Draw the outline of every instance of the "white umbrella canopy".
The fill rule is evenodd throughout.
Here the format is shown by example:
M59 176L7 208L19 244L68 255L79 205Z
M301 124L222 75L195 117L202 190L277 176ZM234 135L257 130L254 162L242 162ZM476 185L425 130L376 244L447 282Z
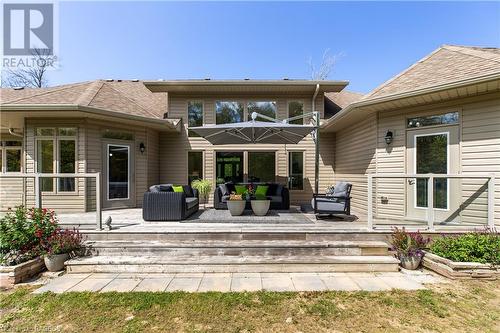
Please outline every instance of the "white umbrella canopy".
M284 122L273 122L249 121L245 122L202 126L198 127L190 127L189 129L204 138L211 143L216 145L260 143L267 144L296 144L315 129L314 125L303 125L291 124Z

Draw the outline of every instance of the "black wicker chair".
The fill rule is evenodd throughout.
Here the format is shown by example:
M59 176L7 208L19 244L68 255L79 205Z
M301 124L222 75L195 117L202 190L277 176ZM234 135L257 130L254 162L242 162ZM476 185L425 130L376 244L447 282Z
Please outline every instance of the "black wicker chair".
M314 212L318 219L321 215L326 215L330 216L335 215L350 215L350 195L352 187L352 184L345 182L340 182L335 185L333 193L329 194L314 194L311 202Z
M143 219L146 221L177 221L185 219L199 210L199 195L197 190L188 185L183 185L183 192L173 192L172 185L168 184L164 185L153 185L148 192L144 193L143 208Z

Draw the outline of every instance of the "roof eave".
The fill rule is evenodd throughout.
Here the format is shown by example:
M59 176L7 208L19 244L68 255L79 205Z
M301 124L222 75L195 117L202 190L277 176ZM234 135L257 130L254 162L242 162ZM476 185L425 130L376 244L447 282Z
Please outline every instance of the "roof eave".
M167 119L152 118L128 114L102 109L72 104L2 104L0 107L2 111L9 111L13 112L18 111L54 111L58 112L71 111L78 111L92 114L108 116L128 120L138 121L161 126L167 126L170 130L180 131L180 127L181 119L175 119L171 118Z
M391 102L395 100L414 97L442 91L469 85L484 83L489 81L500 80L500 73L498 72L486 75L453 82L414 90L405 92L367 99L352 103L329 119L324 122L321 129L327 129L335 124L347 115L357 109L367 106Z

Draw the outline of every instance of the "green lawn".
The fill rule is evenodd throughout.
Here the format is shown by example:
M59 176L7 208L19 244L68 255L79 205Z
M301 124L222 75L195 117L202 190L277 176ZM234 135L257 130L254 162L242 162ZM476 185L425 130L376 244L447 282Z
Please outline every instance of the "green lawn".
M500 319L500 281L455 281L444 285L434 285L432 290L415 291L365 292L332 292L286 293L265 292L249 293L202 293L192 294L180 292L170 293L77 293L32 295L30 289L24 288L0 293L0 332L66 332L212 332L351 332L355 331L372 332L382 331L386 332L406 330L413 332L443 331L498 332Z

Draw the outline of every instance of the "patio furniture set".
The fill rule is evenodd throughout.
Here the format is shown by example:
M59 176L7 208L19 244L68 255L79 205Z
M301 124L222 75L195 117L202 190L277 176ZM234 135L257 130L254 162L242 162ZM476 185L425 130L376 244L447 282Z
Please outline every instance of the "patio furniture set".
M214 208L220 210L227 209L232 216L242 215L245 210L252 210L255 216L266 216L269 210L289 210L290 206L289 191L284 185L276 183L262 183L258 184L244 183L225 183L217 186L214 192ZM177 221L184 220L199 211L199 192L189 185L160 184L151 186L144 195L143 206L143 220L148 221ZM311 205L317 218L324 216L343 215L350 215L350 194L352 185L346 182L339 182L328 194L313 194ZM231 194L239 195L243 199L235 200L230 200ZM256 189L254 194L247 191L250 187Z

